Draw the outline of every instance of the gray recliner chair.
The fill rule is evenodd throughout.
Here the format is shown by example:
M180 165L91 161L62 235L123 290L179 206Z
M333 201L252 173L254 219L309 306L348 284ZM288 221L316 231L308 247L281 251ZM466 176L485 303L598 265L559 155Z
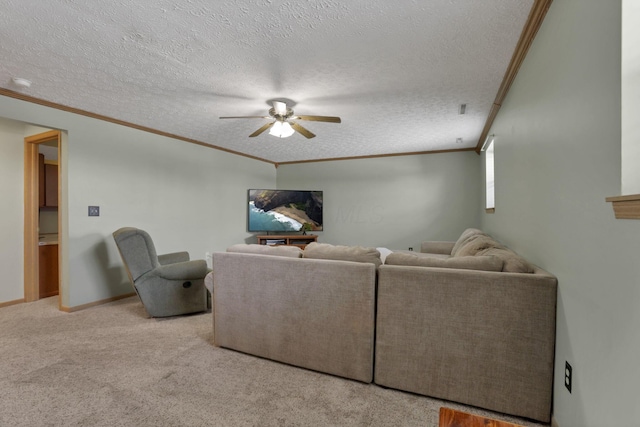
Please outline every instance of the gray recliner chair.
M129 277L143 305L151 317L164 317L206 311L208 307L208 298L207 291L204 285L204 279L208 272L206 261L202 260L189 260L189 252L178 252L158 256L152 240L147 232L133 227L124 227L112 233Z

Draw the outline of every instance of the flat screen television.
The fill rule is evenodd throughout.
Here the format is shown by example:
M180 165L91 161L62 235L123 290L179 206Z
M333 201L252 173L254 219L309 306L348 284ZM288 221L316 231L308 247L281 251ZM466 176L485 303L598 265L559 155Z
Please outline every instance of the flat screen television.
M304 224L310 224L306 226L306 231L323 231L323 191L293 190L255 189L248 189L248 232L282 233L298 231L302 231Z

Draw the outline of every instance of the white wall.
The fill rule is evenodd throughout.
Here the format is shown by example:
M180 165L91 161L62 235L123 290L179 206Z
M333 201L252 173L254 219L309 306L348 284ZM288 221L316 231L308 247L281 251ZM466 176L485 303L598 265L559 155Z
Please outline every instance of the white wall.
M539 265L557 275L559 282L554 393L554 415L560 427L640 426L640 371L637 367L640 342L640 221L614 219L612 207L604 198L620 194L620 33L621 11L620 1L583 0L555 0L507 97L491 130L495 137L496 213L482 215L482 228ZM564 387L564 361L573 365L573 390L570 394Z
M479 225L477 206L481 203L480 158L475 152L464 152L337 161L283 165L278 168L277 181L279 189L324 190L324 232L318 232L320 242L335 244L386 247L392 249L406 249L412 246L417 252L423 240L455 240L465 227L474 227Z
M23 275L24 261L24 248L23 239L24 217L24 141L23 126L18 123L0 118L0 194L2 198L0 205L0 271L2 275L0 282L0 302L16 301L24 297Z
M63 226L60 237L66 257L67 274L61 287L68 287L62 302L64 306L73 307L133 291L127 281L111 233L121 226L134 226L147 230L153 238L159 253L188 250L193 258L204 258L207 251L221 250L248 237L246 230L246 192L248 188L275 186L276 171L273 165L212 149L5 97L0 97L0 116L53 128L66 130L60 162L64 206L60 208ZM22 226L17 234L14 230L10 239L0 242L1 251L14 251L22 259ZM11 172L11 180L23 184L23 135L19 135L18 154L11 154L19 170ZM22 189L15 203L20 214L12 213L14 223L22 222ZM22 287L22 264L6 266L9 273L18 278ZM100 205L100 217L87 217L88 205ZM0 181L5 182L9 172L1 168Z

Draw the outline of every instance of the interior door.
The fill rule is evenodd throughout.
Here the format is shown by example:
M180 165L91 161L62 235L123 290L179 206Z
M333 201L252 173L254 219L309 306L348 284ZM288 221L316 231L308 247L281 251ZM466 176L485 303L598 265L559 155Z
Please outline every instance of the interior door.
M24 170L25 176L24 191L24 298L26 302L37 301L40 296L39 284L40 280L39 257L39 208L40 204L39 197L39 179L40 175L39 166L39 144L48 143L55 143L58 150L58 159L60 159L61 139L61 131L53 130L25 138L25 161ZM58 233L62 232L60 216L58 214ZM60 260L60 250L61 246L59 240L57 260ZM60 284L60 269L58 265L58 281ZM58 168L58 184L60 181L60 168ZM58 191L58 206L60 201L60 191Z

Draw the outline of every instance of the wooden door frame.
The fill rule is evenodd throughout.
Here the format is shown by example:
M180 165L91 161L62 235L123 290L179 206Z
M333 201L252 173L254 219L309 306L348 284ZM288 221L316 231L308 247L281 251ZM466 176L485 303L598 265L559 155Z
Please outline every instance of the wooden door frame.
M38 198L39 188L38 176L39 176L38 164L39 144L52 141L57 141L58 159L58 210L61 206L61 175L60 171L61 149L61 138L62 132L58 130L52 130L46 132L30 136L24 138L24 147L25 151L24 162L24 298L25 302L31 302L39 299L39 235L38 231L39 223L39 202ZM59 263L62 258L60 236L62 232L60 211L58 211L58 255ZM62 269L58 267L59 273L59 286L62 286ZM62 307L62 299L59 292L59 307Z

